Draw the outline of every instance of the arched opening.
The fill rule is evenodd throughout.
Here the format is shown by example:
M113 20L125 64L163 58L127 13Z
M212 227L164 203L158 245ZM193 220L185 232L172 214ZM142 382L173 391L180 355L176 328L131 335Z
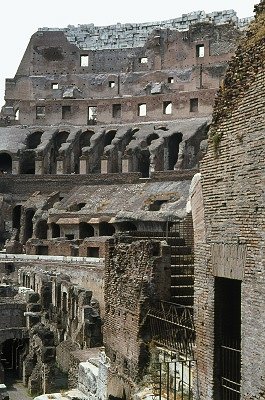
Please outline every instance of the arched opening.
M6 153L1 153L0 156L0 173L7 173L11 174L12 172L12 159L10 155Z
M55 223L51 223L51 228L52 238L56 238L60 237L60 227L59 225Z
M22 377L22 372L23 374L22 367L24 358L26 353L25 348L29 342L27 340L17 339L8 339L1 345L1 355L0 362L4 369L4 376L5 374L4 380L7 385L7 387L12 385L17 379Z
M28 149L36 149L41 142L41 139L43 132L39 131L37 132L35 132L28 136L27 141L27 145Z
M69 135L69 132L63 131L62 132L58 132L54 135L53 142L53 147L51 148L50 155L50 173L52 174L56 174L57 166L57 158L59 154L59 149L61 148L62 144L66 142Z
M91 143L90 142L92 137L95 131L87 130L81 133L83 134L80 135L79 142L80 149L82 149L84 147L89 147Z
M94 134L94 131L90 130L85 130L87 131L82 132L78 140L78 147L77 151L75 155L74 170L75 173L79 173L80 171L79 158L81 157L82 153L82 149L86 147L89 147L91 143L91 138Z
M47 239L47 231L48 229L47 222L46 220L42 220L38 222L36 229L36 235L38 239Z
M115 229L113 225L106 222L103 222L99 223L99 236L111 236L115 233Z
M87 223L83 223L83 222L79 224L79 238L82 239L86 238L87 237L93 237L94 235L94 230L93 226Z
M142 150L139 156L139 172L141 172L143 178L148 177L149 177L150 158L150 153L148 149L143 149L145 150Z
M111 130L107 132L106 133L104 139L104 147L105 147L109 145L110 145L115 136L117 132L116 130Z
M153 133L149 135L148 136L146 140L147 145L149 146L152 142L154 140L159 138L159 135L155 133Z
M13 229L20 229L21 219L21 205L17 205L13 208L12 217L12 225Z
M17 230L15 237L16 240L18 240L20 232L21 220L21 205L17 205L13 208L12 215L12 228Z
M119 223L119 227L122 232L132 231L136 231L137 229L136 225L133 223L129 221L126 221Z
M180 142L181 144L182 138L182 134L180 133L175 133L169 138L168 143L168 169L170 170L174 170L174 167L178 159L179 147Z
M21 164L20 174L35 174L35 153L34 151L26 150L24 153L23 158Z
M30 209L26 211L25 220L25 228L24 243L29 239L32 237L33 231L33 217L35 213L36 212L32 209Z

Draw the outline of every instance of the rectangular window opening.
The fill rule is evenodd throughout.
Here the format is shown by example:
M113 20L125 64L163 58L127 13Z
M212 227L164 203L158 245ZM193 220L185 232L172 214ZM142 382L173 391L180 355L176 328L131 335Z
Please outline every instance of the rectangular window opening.
M62 119L67 119L71 117L71 106L62 106Z
M172 102L170 101L167 101L163 102L163 114L172 114Z
M89 106L88 109L88 124L91 125L96 125L97 121L97 106Z
M201 45L196 45L196 57L201 58L203 58L205 54L205 49L203 44L199 44Z
M139 63L144 64L146 64L148 62L148 58L146 57L143 57L139 58Z
M74 234L65 234L65 238L68 240L74 240Z
M57 83L52 83L52 89L54 90L59 89L59 84Z
M174 78L172 77L168 77L168 83L174 83Z
M198 112L198 98L193 98L191 99L190 100L190 112Z
M89 56L87 55L81 55L80 58L80 66L83 67L88 67L89 63Z
M115 87L115 82L113 81L109 81L109 87L111 88Z
M120 118L121 116L121 104L113 104L112 109L112 116L115 118Z
M138 116L146 116L147 112L146 103L141 103L143 104L138 104Z
M36 119L41 119L45 118L45 106L37 106L36 109Z
M87 255L88 257L92 257L99 258L99 247L90 247L88 248L87 249Z

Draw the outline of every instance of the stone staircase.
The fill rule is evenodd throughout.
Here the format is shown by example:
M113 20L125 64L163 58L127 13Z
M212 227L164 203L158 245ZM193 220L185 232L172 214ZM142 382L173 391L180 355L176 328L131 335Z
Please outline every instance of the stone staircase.
M168 232L130 231L129 235L133 237L133 240L144 240L151 239L160 241L165 240L171 248L171 302L185 306L193 307L194 297L194 265L193 242L193 232L191 223L191 219L186 223L184 222L173 224Z

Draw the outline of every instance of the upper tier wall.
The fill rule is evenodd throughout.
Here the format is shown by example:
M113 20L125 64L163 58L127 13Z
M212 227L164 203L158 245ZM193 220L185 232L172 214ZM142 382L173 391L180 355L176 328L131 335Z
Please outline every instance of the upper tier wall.
M94 24L84 24L76 26L70 25L66 28L40 28L39 31L58 30L62 30L66 35L69 41L77 46L81 49L88 50L95 50L125 48L143 47L148 36L154 29L175 29L179 31L185 31L189 29L189 26L199 23L211 23L218 25L232 22L241 29L247 26L250 22L250 18L239 19L234 10L226 10L222 11L217 11L207 14L203 11L198 11L182 15L181 17L159 22L135 23L118 24L109 26L94 26Z

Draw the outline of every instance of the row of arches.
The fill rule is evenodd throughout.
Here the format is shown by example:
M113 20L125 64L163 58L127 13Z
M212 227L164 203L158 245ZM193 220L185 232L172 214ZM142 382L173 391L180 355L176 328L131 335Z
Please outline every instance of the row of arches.
M101 221L98 225L94 225L84 222L80 222L78 228L78 239L84 239L89 237L100 236L111 236L116 233L116 228L111 224L105 221ZM48 224L46 220L41 220L37 222L35 230L35 237L39 239L44 240L50 238L57 238L62 237L62 232L59 224L55 223ZM25 212L24 223L25 225L23 235L23 241L24 243L29 239L33 237L33 220L35 213L35 209L27 209ZM22 211L22 205L18 204L13 208L12 217L12 227L17 230L17 240L20 236L21 223ZM137 229L135 224L129 221L128 222L124 221L119 223L118 227L119 231L132 231Z
M79 134L75 142L71 151L66 149L69 153L62 153L63 165L62 169L60 173L80 173L80 159L83 149L91 147L91 139L95 132L91 130L87 130ZM28 136L27 141L27 149L21 152L19 162L19 166L14 173L27 174L35 174L36 162L36 149L41 142L43 132L37 131ZM45 154L45 162L43 160L42 173L54 174L58 173L57 164L63 144L67 142L70 132L65 131L61 131L54 134L49 148ZM149 148L153 141L159 138L158 134L154 132L148 135L141 143L135 156L134 167L131 172L140 172L143 177L149 177L150 171L150 161L151 157ZM164 156L160 155L163 159L158 162L162 165L157 170L173 170L178 159L179 145L182 140L182 133L175 133L167 138L167 150ZM89 155L92 164L89 168L89 172L100 172L100 160L107 147L112 144L117 134L117 130L108 130L104 135L93 151L93 155ZM139 128L126 133L122 139L120 137L115 143L117 155L112 155L109 161L112 165L111 172L121 172L121 158L119 162L117 157L121 157L126 150L126 146L135 139L134 134ZM5 151L0 154L0 172L9 174L12 173L12 156ZM168 159L164 166L165 157Z

